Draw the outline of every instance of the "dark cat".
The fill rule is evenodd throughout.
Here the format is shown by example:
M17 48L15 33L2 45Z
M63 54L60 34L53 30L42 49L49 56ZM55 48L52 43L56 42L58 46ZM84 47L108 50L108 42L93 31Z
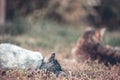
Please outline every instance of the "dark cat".
M102 41L103 35L105 31L105 28L103 28L96 30L92 28L91 29L87 29L84 33L82 37L78 40L76 46L72 51L75 55L76 56L76 60L79 62L82 62L88 59L93 60L94 60L98 59L100 63L101 62L102 62L106 65L110 64L108 63L112 64L112 65L120 62L120 49L118 48L113 47L106 45L104 45Z
M52 53L51 57L47 60L49 61L44 61L40 67L40 69L50 71L48 72L53 72L54 73L58 76L62 71L61 67L59 63L55 58L55 53Z

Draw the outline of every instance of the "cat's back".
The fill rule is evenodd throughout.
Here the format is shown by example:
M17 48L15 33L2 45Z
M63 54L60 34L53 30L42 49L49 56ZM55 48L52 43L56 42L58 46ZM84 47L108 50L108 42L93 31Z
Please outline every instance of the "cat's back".
M21 47L17 46L13 44L7 43L2 43L4 44L0 44L0 64L1 66L9 68L13 67L28 68L25 66L29 66L27 65L32 66L30 65L34 64L34 66L38 65L38 62L40 66L43 59L43 57L41 53L25 49Z

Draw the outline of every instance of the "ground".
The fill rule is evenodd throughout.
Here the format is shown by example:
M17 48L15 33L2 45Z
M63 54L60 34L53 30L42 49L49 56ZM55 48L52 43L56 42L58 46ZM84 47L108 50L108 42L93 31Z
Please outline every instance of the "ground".
M56 57L60 63L63 69L67 74L66 76L61 76L57 77L53 74L46 75L45 72L41 71L33 71L33 72L22 70L13 69L6 72L5 71L1 69L0 72L0 80L119 80L120 78L120 65L118 64L113 66L107 67L102 64L98 64L97 61L91 62L87 61L83 63L79 63L75 62L74 58L74 54L71 53L71 49L75 46L77 39L81 36L84 31L84 29L87 27L82 26L78 26L76 27L72 25L65 25L61 24L59 25L56 23L48 21L41 21L40 23L34 22L30 22L30 20L27 20L30 25L24 34L11 36L12 35L6 34L8 35L1 35L0 37L0 41L1 43L6 42L12 43L28 49L41 52L43 56L47 57L48 56L52 53L50 52L56 52ZM119 32L111 32L107 31L105 34L104 39L104 43L107 44L114 46L119 46L120 44L120 37Z

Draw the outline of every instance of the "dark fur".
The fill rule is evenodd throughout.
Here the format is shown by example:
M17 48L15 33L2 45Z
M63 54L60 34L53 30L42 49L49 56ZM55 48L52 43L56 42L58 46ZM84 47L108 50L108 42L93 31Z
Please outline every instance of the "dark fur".
M55 53L51 53L53 54L51 56L47 62L43 62L41 66L40 65L40 69L45 70L49 72L52 72L56 74L57 77L62 71L61 67L59 63L55 58Z
M113 65L120 62L120 49L112 48L114 47L107 46L102 43L102 35L99 33L102 31L98 30L90 29L92 30L87 30L83 35L78 41L76 47L75 47L73 52L74 52L76 56L76 60L79 62L82 61L82 62L88 59L93 60L91 61L98 59L100 63L101 62L102 62L106 65L111 64ZM98 35L100 36L97 36Z

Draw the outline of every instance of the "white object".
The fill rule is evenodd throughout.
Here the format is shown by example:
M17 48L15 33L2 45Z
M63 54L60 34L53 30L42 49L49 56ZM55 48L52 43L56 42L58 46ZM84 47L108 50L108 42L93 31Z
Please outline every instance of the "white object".
M43 60L43 55L42 57L41 53L28 50L12 44L8 43L2 43L4 44L0 44L0 67L7 69L15 68L22 69L39 69L41 65Z

